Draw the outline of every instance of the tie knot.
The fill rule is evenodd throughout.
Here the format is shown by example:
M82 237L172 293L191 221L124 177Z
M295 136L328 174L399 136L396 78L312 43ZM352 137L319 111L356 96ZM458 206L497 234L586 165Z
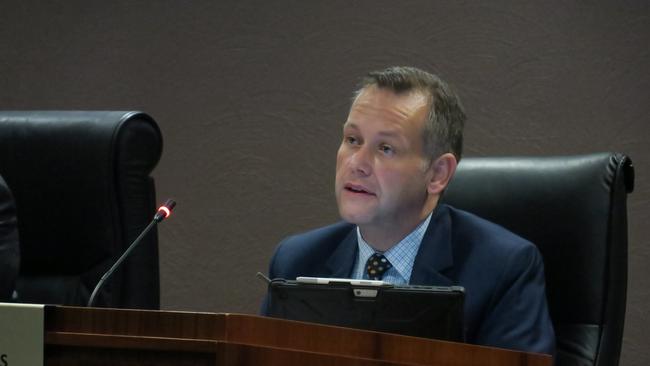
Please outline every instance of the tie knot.
M381 280L385 272L391 268L392 266L385 256L383 254L375 253L370 256L366 264L366 269L368 276L369 280Z

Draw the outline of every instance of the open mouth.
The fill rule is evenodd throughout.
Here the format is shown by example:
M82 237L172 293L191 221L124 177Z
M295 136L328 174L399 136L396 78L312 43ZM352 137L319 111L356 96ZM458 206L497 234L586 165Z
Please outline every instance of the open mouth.
M374 195L375 194L369 191L365 188L365 187L357 185L350 184L346 184L344 188L346 190L353 193L364 194L370 195Z

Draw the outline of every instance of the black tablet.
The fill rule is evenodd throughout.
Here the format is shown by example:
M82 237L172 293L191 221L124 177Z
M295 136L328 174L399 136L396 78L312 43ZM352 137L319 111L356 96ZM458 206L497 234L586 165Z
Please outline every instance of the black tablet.
M269 283L269 315L273 317L407 335L421 337L455 341L464 341L463 314L464 288L457 286L446 287L434 286L410 286L394 285L379 281L308 277L300 277L295 280L275 279Z

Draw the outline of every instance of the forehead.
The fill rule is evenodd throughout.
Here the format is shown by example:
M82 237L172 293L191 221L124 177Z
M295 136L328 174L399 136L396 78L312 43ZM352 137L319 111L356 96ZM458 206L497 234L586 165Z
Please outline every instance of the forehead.
M411 91L397 94L389 89L371 86L362 90L355 99L350 109L347 124L353 123L355 124L362 123L366 121L381 122L400 125L410 124L423 125L429 109L429 98L424 92L418 91Z

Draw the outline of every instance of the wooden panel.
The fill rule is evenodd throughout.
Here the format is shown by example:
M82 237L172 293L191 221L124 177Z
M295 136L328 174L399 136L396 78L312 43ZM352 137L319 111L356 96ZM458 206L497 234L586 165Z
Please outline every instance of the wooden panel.
M408 365L404 363L304 351L215 341L133 336L118 336L55 332L49 332L46 338L46 365L108 365L112 366L121 365L230 365L234 366L249 365L285 366L290 365L332 365L389 366Z
M114 353L125 349L128 360L117 360L126 363L155 355L156 350L189 354L195 359L198 354L212 354L226 361L243 359L260 361L267 366L276 362L287 364L304 364L308 358L311 365L323 360L338 360L344 364L365 364L375 362L394 364L408 364L419 365L544 366L553 364L550 356L533 354L467 344L440 341L360 330L292 321L249 315L177 312L65 307L47 307L46 315L46 357L53 357L72 345L76 350L92 348L94 353L112 359L116 357Z
M171 337L179 338L220 340L225 338L225 319L228 314L136 310L122 309L90 308L55 306L47 306L45 316L46 330L51 331L146 336Z
M285 348L287 347L318 352L331 353L419 364L454 365L538 365L551 365L551 357L546 355L530 354L514 351L460 343L441 341L383 333L329 326L316 325L308 323L252 316L230 314L227 320L227 339L244 343L257 343Z

